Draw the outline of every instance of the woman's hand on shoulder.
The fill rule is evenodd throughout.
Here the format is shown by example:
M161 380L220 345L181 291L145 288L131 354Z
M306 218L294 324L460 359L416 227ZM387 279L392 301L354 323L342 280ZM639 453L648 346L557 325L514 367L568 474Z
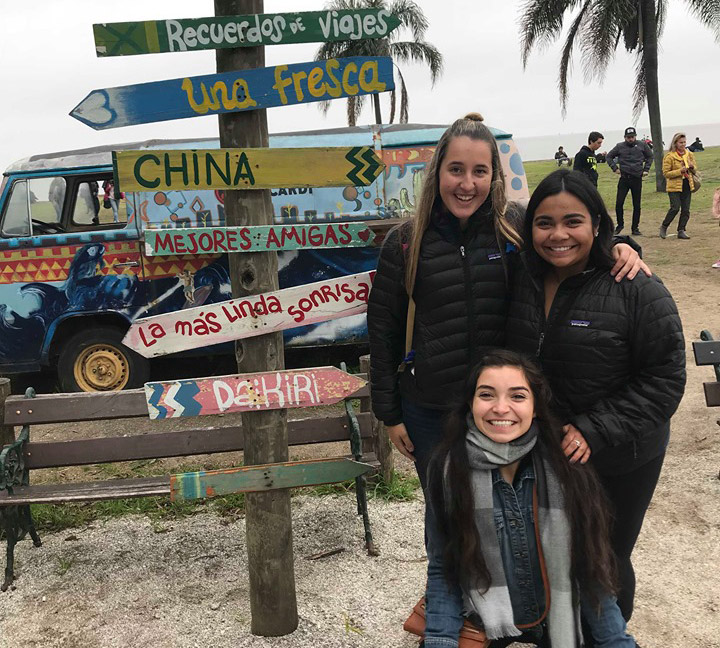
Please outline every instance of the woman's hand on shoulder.
M589 445L580 431L573 424L568 424L563 427L564 435L561 445L566 457L568 457L570 463L575 463L579 461L582 464L586 464L591 455L591 450Z
M389 426L385 426L390 439L400 453L412 461L416 461L416 459L412 453L414 450L414 445L410 439L404 424L400 422L400 424Z
M619 243L612 247L612 253L615 260L615 264L609 273L619 282L625 278L632 280L641 271L645 273L648 277L652 277L652 272L648 266L642 260L637 252L629 245L625 243Z

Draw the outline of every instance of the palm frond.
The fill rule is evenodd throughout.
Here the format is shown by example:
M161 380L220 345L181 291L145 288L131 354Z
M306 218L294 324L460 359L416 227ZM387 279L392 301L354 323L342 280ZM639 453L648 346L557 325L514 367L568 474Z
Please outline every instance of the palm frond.
M389 42L389 51L394 60L405 63L410 62L418 62L425 63L430 69L432 83L434 84L441 74L443 67L443 59L442 55L436 47L431 44L424 41L418 42Z
M400 19L401 26L411 31L414 40L423 40L424 36L429 24L422 10L418 4L411 0L396 0L387 8Z
M685 0L691 13L695 15L701 23L710 28L715 34L716 41L720 42L720 0Z
M531 50L536 45L541 46L554 40L561 34L565 13L580 4L583 0L526 0L521 9L520 31L522 66L526 67Z
M590 0L586 0L580 11L571 25L566 38L561 57L558 85L560 93L561 105L561 114L563 118L566 117L568 96L568 79L572 61L572 54L575 44L576 37L586 16Z
M635 69L635 87L633 93L633 122L637 122L645 105L647 97L646 74L643 55L642 51L639 51L636 58Z

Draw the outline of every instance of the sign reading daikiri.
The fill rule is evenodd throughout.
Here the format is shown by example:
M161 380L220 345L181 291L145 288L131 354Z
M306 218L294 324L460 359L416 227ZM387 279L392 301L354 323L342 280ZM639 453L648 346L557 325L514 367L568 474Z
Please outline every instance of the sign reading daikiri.
M199 150L134 150L112 152L116 186L123 192L155 190L210 189L258 189L287 187L362 186L372 184L385 167L372 148L366 147L217 149Z
M360 9L354 10L327 11L200 18L152 21L93 24L96 52L99 57L243 47L280 44L370 39L385 37L400 25L400 20L385 9Z
M394 89L392 61L390 57L348 57L207 75L93 90L70 112L71 116L97 130L199 116L261 109L279 106L330 100L345 97L377 93Z
M292 225L254 226L145 230L145 256L167 256L269 251L363 247L371 245L375 237L374 233L365 223L331 223L316 225Z
M333 367L314 368L202 378L164 382L145 383L145 389L150 419L199 416L246 411L317 406L334 404L354 393L366 385L366 381Z
M125 345L146 357L153 357L269 333L366 312L369 292L375 271L354 275L350 275L252 296L217 303L137 320L130 327L123 340Z

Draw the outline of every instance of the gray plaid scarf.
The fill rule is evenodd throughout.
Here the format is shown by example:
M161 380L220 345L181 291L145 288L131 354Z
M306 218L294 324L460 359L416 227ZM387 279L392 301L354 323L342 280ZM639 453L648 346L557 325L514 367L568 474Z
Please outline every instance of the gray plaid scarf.
M471 472L471 480L475 509L475 521L480 537L485 559L491 578L491 585L484 594L476 588L464 592L464 603L467 611L476 613L481 618L488 638L493 639L521 635L522 631L515 626L510 598L494 521L493 502L492 469L518 461L534 448L539 430L535 421L524 435L508 443L497 443L482 434L473 421L472 414L467 415L468 430L466 446ZM535 486L537 494L537 523L540 555L544 557L549 586L546 596L548 629L552 648L575 648L582 645L578 607L574 602L574 590L571 580L571 540L569 523L564 508L564 496L560 485L548 462L538 451L532 454L535 475Z

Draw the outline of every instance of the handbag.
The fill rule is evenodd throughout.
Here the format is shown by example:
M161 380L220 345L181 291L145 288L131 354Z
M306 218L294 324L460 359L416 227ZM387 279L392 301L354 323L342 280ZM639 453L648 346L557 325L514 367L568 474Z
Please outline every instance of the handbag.
M103 203L103 207L107 209L111 207L110 199L108 198L104 198Z
M458 648L489 648L491 644L484 631L476 627L466 620L460 631L459 638ZM403 629L408 632L424 638L426 621L425 618L425 599L423 596L414 607L412 612L403 625Z
M691 174L693 182L693 186L692 193L697 192L701 186L702 180L701 176L697 171L693 170Z

